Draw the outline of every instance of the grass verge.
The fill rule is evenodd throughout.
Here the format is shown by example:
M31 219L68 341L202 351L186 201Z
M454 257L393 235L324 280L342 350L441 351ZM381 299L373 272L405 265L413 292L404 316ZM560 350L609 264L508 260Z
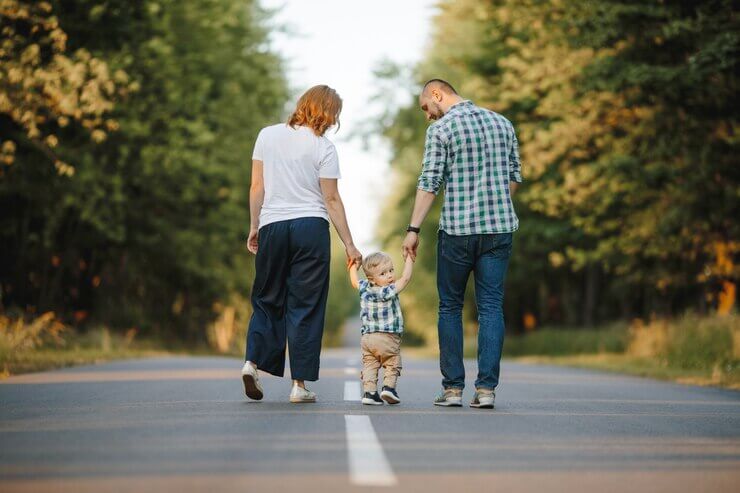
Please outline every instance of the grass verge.
M512 358L513 361L536 364L556 365L598 370L677 382L683 384L709 386L717 386L731 389L740 390L740 369L736 366L722 370L705 368L699 369L678 368L667 366L656 360L649 358L631 356L623 354L603 354L589 354L558 356L524 356Z
M147 357L170 356L176 354L164 350L142 349L119 349L103 350L99 348L78 348L43 348L20 351L1 358L0 363L0 379L19 374L49 370L84 364L95 364L113 360L127 359Z
M59 322L52 313L46 313L36 317L11 317L0 315L0 378L6 378L12 375L60 368L74 365L99 363L112 360L210 352L205 348L191 348L179 347L175 350L165 348L165 344L154 340L142 340L136 338L136 331L132 329L122 334L112 332L106 328L98 328L81 333Z
M523 336L507 336L504 345L504 356L526 362L563 365L623 373L691 384L720 386L740 390L740 314L699 316L691 313L671 319L657 319L647 322L635 320L631 323L617 323L595 329L577 329L545 328ZM465 356L475 358L477 349L474 340L469 340L471 345L465 347Z

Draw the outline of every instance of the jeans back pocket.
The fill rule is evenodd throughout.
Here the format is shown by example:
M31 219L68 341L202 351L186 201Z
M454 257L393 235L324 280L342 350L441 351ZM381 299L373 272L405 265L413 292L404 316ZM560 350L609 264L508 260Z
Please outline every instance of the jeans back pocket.
M460 236L450 235L441 230L438 239L440 255L449 261L456 263L466 263L468 255L470 236Z

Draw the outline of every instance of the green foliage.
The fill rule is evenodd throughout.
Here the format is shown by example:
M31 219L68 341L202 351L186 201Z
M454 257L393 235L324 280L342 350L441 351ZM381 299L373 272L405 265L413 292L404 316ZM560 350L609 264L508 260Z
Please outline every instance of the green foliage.
M740 374L740 316L737 314L702 316L690 313L671 320L659 319L643 325L639 320L631 327L627 354L631 357L652 361L654 365L689 373L694 372L710 376L713 382L737 385Z
M0 178L5 173L4 165L13 165L17 145L31 146L45 157L46 165L53 164L59 174L69 176L74 174L74 166L60 160L54 149L58 146L60 130L70 125L95 142L101 142L119 124L109 116L115 101L132 90L127 74L120 69L113 72L105 61L92 56L84 47L71 52L67 46L67 35L54 15L52 6L48 1L2 0L0 4L0 30L2 37L0 44L0 157Z
M20 144L16 152L17 166L10 167L0 179L0 242L5 246L0 264L3 304L35 310L54 310L68 320L103 323L114 328L138 327L146 333L178 335L187 339L203 339L205 324L215 318L214 306L231 301L233 292L247 294L254 266L246 251L243 237L248 227L248 194L251 148L260 127L278 120L287 92L280 59L268 49L265 15L253 1L224 0L107 2L78 0L53 2L54 10L72 51L83 48L129 77L135 90L111 111L119 128L95 146L75 128L60 129L58 153L64 161L75 163L75 176L60 176L33 146Z
M436 76L449 80L464 96L513 120L518 133L525 182L514 198L520 221L507 280L505 311L509 327L522 327L525 320L547 325L588 325L611 319L681 312L689 307L705 311L717 305L721 290L726 300L740 277L740 225L732 219L740 208L737 126L737 77L740 52L736 6L730 1L641 3L627 0L566 1L463 0L441 2L429 50L414 72L417 84ZM416 178L420 171L425 123L416 105L418 84L410 87L414 97L392 117L384 114L381 121L394 153L392 164L396 186L384 213L383 235L387 249L394 249L410 213ZM415 275L425 281L409 287L407 314L411 325L434 337L436 303L433 231L438 217L439 198L425 226ZM473 334L477 313L469 302L464 315L469 333ZM383 74L403 83L402 73L385 70Z
M505 338L504 350L506 357L512 357L528 355L541 355L552 356L603 353L623 353L627 347L629 336L626 324L617 324L597 329L575 329L547 328L523 335L515 335ZM473 357L475 352L469 350L468 354Z
M704 369L711 370L718 366L720 369L740 366L740 354L734 354L734 338L740 337L740 317L736 316L722 317L700 317L689 315L683 317L669 327L664 348L658 353L668 366L685 369Z

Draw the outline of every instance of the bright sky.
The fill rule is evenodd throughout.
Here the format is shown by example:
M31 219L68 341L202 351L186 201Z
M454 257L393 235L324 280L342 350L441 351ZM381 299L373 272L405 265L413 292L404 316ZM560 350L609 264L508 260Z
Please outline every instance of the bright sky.
M422 58L437 0L375 0L371 2L361 2L342 0L261 0L261 5L269 9L280 8L272 22L289 27L290 34L275 32L272 37L272 47L287 60L289 82L297 97L305 90L316 84L326 84L336 89L344 101L339 134L330 130L327 135L337 146L342 174L339 186L355 242L364 256L379 247L374 232L390 172L389 165L390 151L384 143L365 150L359 140L350 138L372 114L369 114L369 100L375 93L373 70L381 60L386 59L408 66L414 64Z

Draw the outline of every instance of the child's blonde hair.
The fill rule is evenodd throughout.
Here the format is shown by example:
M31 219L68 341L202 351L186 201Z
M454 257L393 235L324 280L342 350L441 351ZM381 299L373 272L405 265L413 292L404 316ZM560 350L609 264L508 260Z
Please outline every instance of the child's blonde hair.
M368 278L372 278L377 273L379 268L387 264L392 264L392 260L390 256L383 252L376 252L369 255L363 259L362 265L363 271Z

